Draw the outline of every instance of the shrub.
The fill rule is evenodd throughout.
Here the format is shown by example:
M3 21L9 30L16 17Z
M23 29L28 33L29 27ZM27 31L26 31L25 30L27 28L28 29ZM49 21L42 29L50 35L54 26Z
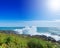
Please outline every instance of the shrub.
M44 47L40 44L39 40L35 39L31 40L28 42L28 47L31 48L42 48Z

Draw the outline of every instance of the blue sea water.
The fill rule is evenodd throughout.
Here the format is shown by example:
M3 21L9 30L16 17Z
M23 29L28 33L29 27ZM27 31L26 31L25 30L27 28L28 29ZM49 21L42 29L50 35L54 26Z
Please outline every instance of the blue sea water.
M0 30L10 30L21 29L25 27L0 27Z
M60 27L37 27L37 32L42 32L43 33L47 32L52 33L60 34Z
M56 33L59 34L60 32L60 28L56 27L37 27L37 32L42 33L48 32L52 33ZM0 30L12 30L19 29L23 29L25 27L0 27Z
M37 32L60 32L60 28L56 27L37 27ZM0 27L0 30L12 30L19 29L23 29L25 27Z
M24 27L0 27L0 30L10 30L21 29L26 28ZM49 31L49 28L51 27L37 27L37 32L45 32Z
M40 32L46 32L50 30L60 30L60 28L54 27L37 27L37 31ZM18 29L22 29L26 27L0 27L0 30L11 30Z

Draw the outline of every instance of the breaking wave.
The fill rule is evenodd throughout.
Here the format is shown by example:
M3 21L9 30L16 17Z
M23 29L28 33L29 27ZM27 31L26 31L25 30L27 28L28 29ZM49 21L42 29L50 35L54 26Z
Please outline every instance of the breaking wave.
M42 33L38 33L37 31L37 27L33 26L32 27L26 26L25 28L21 29L17 29L13 30L15 31L19 34L24 34L33 36L31 35L45 35L45 36L54 38L56 41L60 40L60 36L56 35L54 35L48 32Z

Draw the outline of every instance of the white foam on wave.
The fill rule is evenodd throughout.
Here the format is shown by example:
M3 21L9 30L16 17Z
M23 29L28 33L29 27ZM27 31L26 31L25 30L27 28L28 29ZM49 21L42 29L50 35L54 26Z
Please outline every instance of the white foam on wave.
M23 31L22 29L16 29L13 31L16 31L18 35L19 34L23 34L22 30Z
M45 35L45 36L54 38L57 42L58 41L60 40L60 36L56 35L52 35L49 33L41 33L41 35Z
M26 26L25 28L21 29L16 29L13 31L17 31L18 34L28 34L32 36L33 35L45 35L45 36L54 38L56 41L60 40L60 36L56 35L52 35L49 33L48 32L44 33L38 33L37 30L36 26L31 26L33 27Z

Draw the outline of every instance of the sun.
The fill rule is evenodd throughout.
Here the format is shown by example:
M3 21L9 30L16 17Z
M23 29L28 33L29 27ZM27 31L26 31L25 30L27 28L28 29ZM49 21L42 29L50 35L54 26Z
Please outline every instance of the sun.
M48 8L53 11L58 11L60 8L60 0L50 0L48 3Z

